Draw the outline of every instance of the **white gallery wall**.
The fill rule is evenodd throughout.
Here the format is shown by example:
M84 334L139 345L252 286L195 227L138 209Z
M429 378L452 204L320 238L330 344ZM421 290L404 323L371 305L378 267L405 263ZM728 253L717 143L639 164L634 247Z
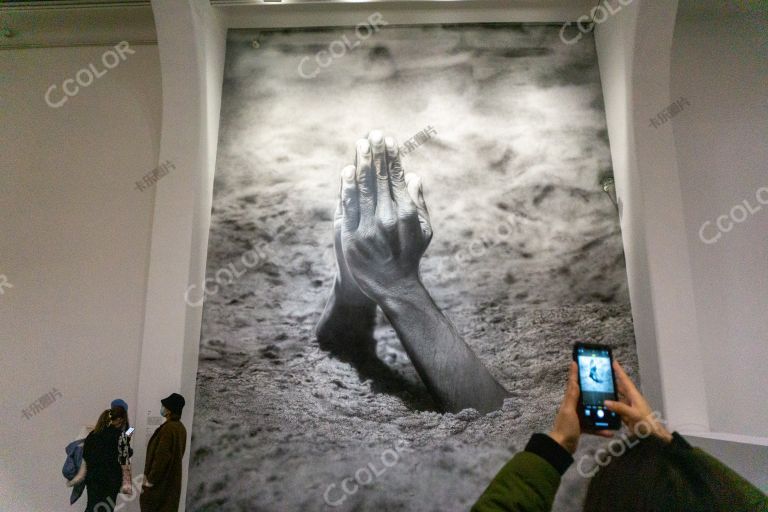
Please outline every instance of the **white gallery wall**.
M123 397L129 404L130 420L135 423L139 368L155 190L137 190L135 183L158 164L162 102L158 50L156 45L135 45L120 64L105 73L101 58L109 46L0 50L0 264L0 280L4 274L12 287L3 287L0 296L0 418L0 508L4 511L35 511L84 510L84 498L71 508L61 472L67 443L75 439L83 425L92 425L114 397ZM56 109L47 105L44 96L50 85L58 85L49 98L55 104L63 99L62 82L93 63L99 77ZM53 403L34 413L31 404L55 388Z
M768 134L768 105L766 101L766 46L768 11L753 9L749 15L709 2L682 0L678 4L634 1L627 9L595 27L616 182L622 208L622 227L644 393L663 411L671 427L684 433L690 442L711 452L764 490L768 490L768 438L764 392L768 358L766 240L768 205L759 204L757 195L768 179L765 139ZM657 114L682 97L683 110L661 124ZM748 199L749 217L743 220L740 209L733 212L738 220L728 223L733 208ZM718 236L717 218L726 215L721 224L727 231ZM641 319L648 314L654 321L649 324ZM768 190L758 197L768 199Z
M710 429L714 431L768 438L768 409L764 392L768 387L768 186L768 16L764 15L696 16L681 11L676 23L672 57L671 96L673 100L685 98L684 109L671 120L676 148L697 314L698 334L704 356Z

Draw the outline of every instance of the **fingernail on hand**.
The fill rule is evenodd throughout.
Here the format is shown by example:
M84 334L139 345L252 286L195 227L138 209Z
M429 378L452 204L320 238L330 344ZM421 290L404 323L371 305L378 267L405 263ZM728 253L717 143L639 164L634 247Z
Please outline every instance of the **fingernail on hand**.
M383 141L383 135L381 131L379 130L374 130L370 132L370 134L369 138L375 147L376 146L380 145Z
M397 153L397 146L396 142L394 138L390 136L386 136L384 140L388 155L393 156Z

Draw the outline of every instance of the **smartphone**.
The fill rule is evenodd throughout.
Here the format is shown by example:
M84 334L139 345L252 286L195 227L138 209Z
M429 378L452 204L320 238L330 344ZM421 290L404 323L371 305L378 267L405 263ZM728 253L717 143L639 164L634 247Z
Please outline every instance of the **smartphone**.
M135 429L133 428L135 427L131 427L127 429L125 433L127 436L131 436Z
M621 426L621 419L616 413L605 408L603 404L604 400L618 401L617 390L612 366L613 360L611 348L605 345L582 343L575 343L573 350L573 358L578 367L578 378L580 393L578 412L581 423L585 430L618 430Z

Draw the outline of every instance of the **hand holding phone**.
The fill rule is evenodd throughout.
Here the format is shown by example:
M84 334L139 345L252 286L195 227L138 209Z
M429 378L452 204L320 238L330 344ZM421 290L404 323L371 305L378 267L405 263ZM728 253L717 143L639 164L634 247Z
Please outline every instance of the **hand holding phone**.
M575 453L582 431L582 427L578 413L578 407L580 394L580 390L578 380L578 368L576 362L571 362L570 365L568 379L563 401L562 401L552 429L548 434L551 438L559 444L571 454ZM592 434L607 437L612 437L612 432L605 430L599 430L590 432Z
M552 429L548 435L571 454L575 453L582 432L605 437L613 437L611 430L617 430L623 421L631 431L639 435L637 430L650 431L656 436L668 442L673 438L657 414L653 412L650 406L620 365L612 359L610 347L597 345L577 344L574 348L574 360L570 365L568 380L565 394ZM581 381L582 376L588 380L586 387L591 394L589 380L598 381L605 386L603 392L614 395L604 403L598 395L588 395L585 403L583 388ZM605 368L599 369L596 361L593 372L590 357L608 357L613 392L606 391L607 377L603 378ZM592 406L593 402L602 406L603 418L607 417L609 421L603 421ZM579 354L586 358L585 372L580 371ZM622 392L623 400L618 402L617 391ZM588 404L590 413L585 413ZM602 425L608 422L608 427ZM616 427L610 428L613 423Z
M130 437L134 431L136 429L133 427L131 427L126 430L125 434Z
M605 345L582 343L575 343L573 351L573 358L577 365L577 371L580 393L577 408L580 422L584 429L589 431L604 430L617 430L621 428L621 418L617 412L607 408L604 404L605 400L618 402L617 388L613 370L613 360L611 348Z
M571 363L564 397L554 422L553 429L547 434L554 440L564 448L571 454L575 453L578 445L581 430L577 413L577 406L579 391L577 380L577 372L575 363Z
M660 414L652 410L651 406L619 364L614 361L614 369L618 391L624 396L623 401L608 401L606 404L609 410L614 411L618 414L631 432L638 436L644 435L649 432L667 442L672 442L672 436L666 428Z

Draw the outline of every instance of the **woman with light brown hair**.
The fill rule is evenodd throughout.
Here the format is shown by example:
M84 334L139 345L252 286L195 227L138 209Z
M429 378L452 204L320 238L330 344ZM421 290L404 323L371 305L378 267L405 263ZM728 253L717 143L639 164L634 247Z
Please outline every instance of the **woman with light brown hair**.
M77 438L83 440L92 432L100 432L109 426L111 421L110 416L110 410L108 409L101 413L97 421L93 427L86 427L85 433L82 434ZM67 487L73 487L79 485L85 481L87 469L85 461L82 460L76 475L70 480L66 482Z
M76 485L84 480L87 492L87 504L85 512L96 512L113 511L122 482L122 469L118 460L119 451L118 444L124 425L127 421L127 415L123 407L113 407L102 412L93 429L85 439L83 450L83 459L77 476L68 482L68 486Z

